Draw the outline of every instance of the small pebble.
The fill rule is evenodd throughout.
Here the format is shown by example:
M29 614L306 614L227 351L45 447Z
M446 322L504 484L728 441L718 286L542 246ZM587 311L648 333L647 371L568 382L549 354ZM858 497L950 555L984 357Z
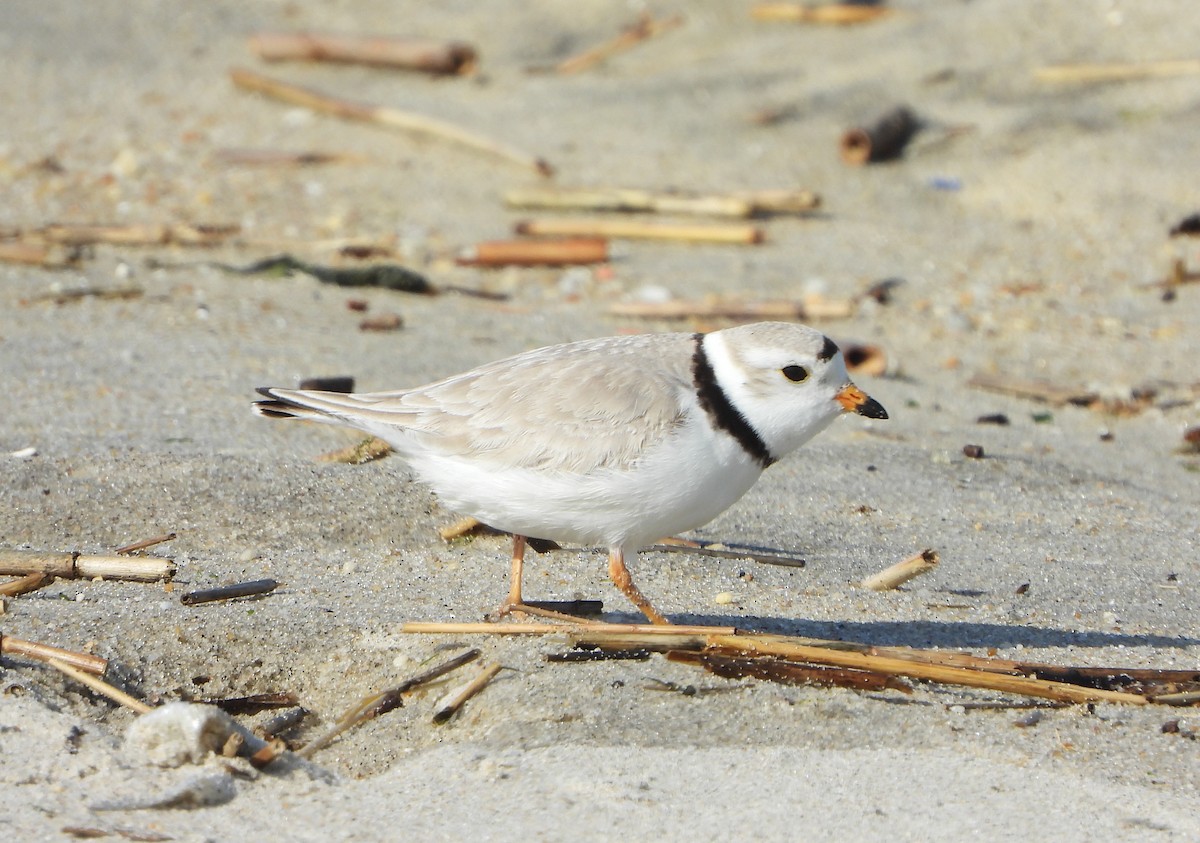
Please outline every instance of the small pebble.
M713 598L713 602L718 605L729 605L734 603L734 596L732 592L727 591L719 593Z
M963 447L963 454L969 458L976 459L982 459L985 455L983 447L975 444L968 444Z

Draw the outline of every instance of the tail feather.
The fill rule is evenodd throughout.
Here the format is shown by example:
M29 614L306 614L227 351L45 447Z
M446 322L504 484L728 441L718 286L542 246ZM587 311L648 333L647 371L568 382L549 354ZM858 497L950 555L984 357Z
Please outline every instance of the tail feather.
M285 393L293 391L270 387L259 387L255 391L271 400L253 402L252 409L255 414L263 417L277 419L287 419L294 418L336 424L346 424L344 420L315 408L310 407L290 398Z

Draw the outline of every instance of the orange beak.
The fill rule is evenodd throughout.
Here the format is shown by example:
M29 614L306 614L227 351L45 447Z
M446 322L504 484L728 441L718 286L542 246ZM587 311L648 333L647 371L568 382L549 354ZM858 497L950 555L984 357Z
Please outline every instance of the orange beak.
M839 404L848 412L854 412L869 418L880 419L887 419L888 415L883 406L866 394L852 383L848 383L839 391L835 397Z

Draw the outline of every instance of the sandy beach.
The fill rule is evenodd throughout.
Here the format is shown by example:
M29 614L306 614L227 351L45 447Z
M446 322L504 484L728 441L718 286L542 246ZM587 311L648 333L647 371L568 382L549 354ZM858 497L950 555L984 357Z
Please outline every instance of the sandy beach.
M878 346L887 366L854 379L890 411L888 421L848 417L775 467L733 508L687 539L788 553L804 567L681 553L644 552L631 567L643 591L675 621L894 647L939 648L1048 664L1200 670L1200 453L1183 435L1200 423L1199 240L1169 232L1200 208L1197 73L1176 72L1106 81L1047 81L1040 67L1189 59L1200 36L1192 3L892 2L885 18L843 27L752 20L749 3L188 3L10 1L0 7L0 49L6 57L0 138L0 247L49 225L230 226L214 246L103 244L52 251L62 268L0 261L0 548L106 554L129 542L172 531L176 538L146 551L179 566L171 584L65 579L4 601L0 634L105 657L110 681L149 705L290 691L310 713L289 737L299 745L326 731L353 704L468 646L505 669L449 723L431 723L436 701L471 670L348 732L307 761L289 756L264 770L214 755L175 767L155 766L124 743L137 716L30 658L0 660L0 837L9 840L419 840L789 840L1200 840L1200 716L1194 706L1097 704L1048 707L1008 693L914 682L910 694L722 678L664 658L561 664L544 657L568 649L562 638L404 634L406 621L480 621L507 593L508 539L495 535L444 543L437 530L456 519L392 457L357 466L314 459L360 440L351 432L254 418L254 389L318 376L351 375L362 392L413 386L540 345L614 334L727 327L729 318L645 319L613 313L630 302L844 303L844 314L805 320L842 343ZM481 268L454 258L532 217L594 217L506 208L506 191L552 185L720 193L787 189L820 194L819 211L754 219L764 242L742 245L614 238L603 266ZM299 30L457 39L479 51L474 74L444 77L352 65L262 61L246 47L250 33ZM555 177L458 143L322 114L235 87L231 68L447 122L550 163ZM312 264L346 266L345 245L371 245L444 291L432 296L225 270L285 252ZM605 621L638 622L592 549L568 548L529 558L525 590L540 600L603 599ZM904 105L922 126L896 160L853 167L841 161L838 138ZM571 75L556 64L617 35L643 12L680 25ZM940 554L938 568L892 592L860 589L860 579L928 547ZM282 584L268 596L186 607L182 592L264 577ZM325 154L327 163L283 164L280 153ZM362 330L362 321L394 314L396 330ZM1184 282L1163 287L1178 260ZM250 728L272 713L238 716Z

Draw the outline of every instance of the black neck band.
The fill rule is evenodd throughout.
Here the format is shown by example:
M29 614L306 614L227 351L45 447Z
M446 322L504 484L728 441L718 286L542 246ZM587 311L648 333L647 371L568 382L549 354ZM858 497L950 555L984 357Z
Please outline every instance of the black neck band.
M765 469L776 461L760 436L743 415L731 402L716 380L716 375L704 350L704 334L696 334L692 366L693 381L699 402L714 426L734 437L746 452Z

